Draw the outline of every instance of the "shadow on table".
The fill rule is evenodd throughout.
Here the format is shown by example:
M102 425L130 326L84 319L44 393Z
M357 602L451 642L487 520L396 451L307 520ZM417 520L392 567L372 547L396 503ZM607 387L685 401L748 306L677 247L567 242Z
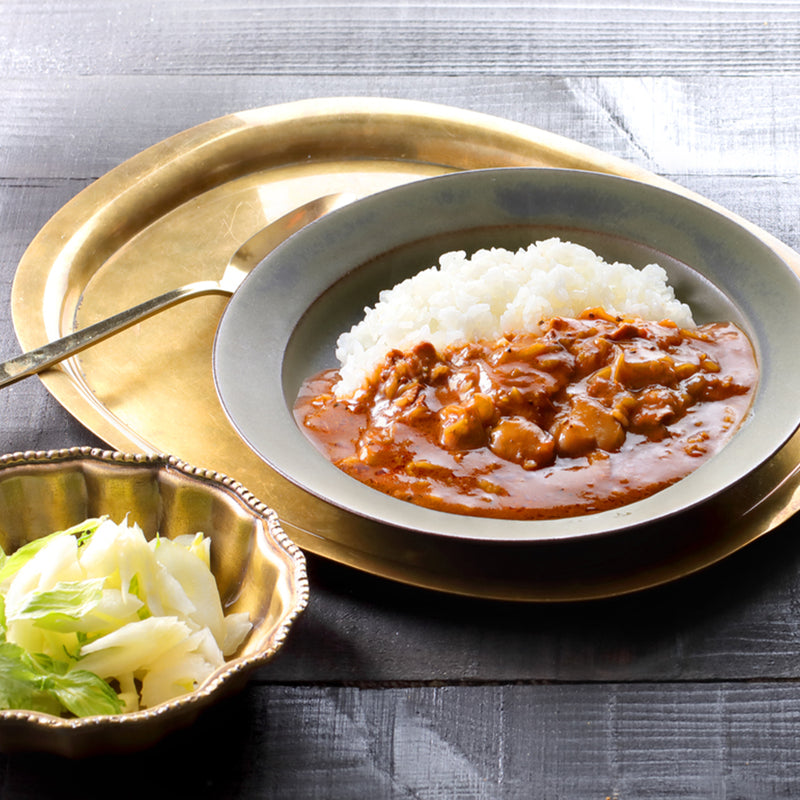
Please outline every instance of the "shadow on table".
M237 795L238 780L248 772L248 762L253 757L248 748L254 727L258 725L258 708L248 690L204 712L190 728L172 733L151 748L136 753L71 759L43 754L16 754L0 756L0 796L7 800L27 798L72 797L113 797L119 800L130 797L149 800L155 797L219 798Z
M716 565L668 585L612 599L570 604L522 604L458 597L398 584L311 556L309 562L312 601L280 657L262 675L266 680L355 681L462 681L641 680L726 679L794 675L800 652L800 617L796 609L800 585L799 517L794 518L777 530Z

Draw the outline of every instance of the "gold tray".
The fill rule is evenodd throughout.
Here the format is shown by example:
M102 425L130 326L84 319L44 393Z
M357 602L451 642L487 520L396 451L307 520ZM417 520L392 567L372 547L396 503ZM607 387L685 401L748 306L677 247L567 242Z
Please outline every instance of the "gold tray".
M371 98L326 98L285 104L230 115L187 130L147 149L100 178L63 207L37 235L20 261L12 291L12 317L23 350L31 349L173 287L194 280L219 277L231 253L258 228L301 203L328 192L344 190L364 195L406 182L455 170L505 166L549 166L608 172L658 185L713 207L756 233L800 274L800 256L762 230L669 181L589 147L541 130L479 113L420 102ZM214 388L211 352L225 298L209 296L167 310L40 375L53 396L86 427L118 450L164 453L234 477L276 510L287 533L302 549L373 574L424 587L475 596L527 600L569 600L613 595L659 584L707 566L769 530L794 513L798 505L798 436L786 445L768 477L759 481L748 510L739 512L707 542L620 560L616 569L601 568L587 549L559 548L522 553L488 543L477 546L426 539L412 532L387 531L308 495L269 469L240 439L223 412Z

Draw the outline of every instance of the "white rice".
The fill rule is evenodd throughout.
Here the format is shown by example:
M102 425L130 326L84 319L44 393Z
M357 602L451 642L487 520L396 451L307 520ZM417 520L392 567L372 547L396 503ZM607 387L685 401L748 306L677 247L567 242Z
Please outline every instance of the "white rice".
M541 320L555 316L575 317L587 308L600 307L613 315L629 315L657 321L669 318L683 328L695 327L690 308L676 299L663 268L654 263L639 269L624 263L609 264L586 247L552 238L512 252L503 248L482 249L467 259L465 251L448 252L440 257L438 266L431 267L381 293L375 307L366 308L363 320L338 338L336 351L342 377L335 387L338 397L352 396L391 349L407 349L423 341L430 341L438 351L454 343L499 337L512 331L537 331Z

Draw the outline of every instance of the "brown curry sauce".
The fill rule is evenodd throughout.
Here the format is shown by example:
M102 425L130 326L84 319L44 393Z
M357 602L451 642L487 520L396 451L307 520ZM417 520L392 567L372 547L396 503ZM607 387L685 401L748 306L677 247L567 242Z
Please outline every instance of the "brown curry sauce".
M747 336L732 323L712 323L685 331L672 323L613 317L593 308L576 319L556 317L542 322L542 333L519 333L499 339L451 346L439 355L430 343L422 343L407 352L391 351L361 391L343 401L333 394L339 371L329 370L306 381L295 405L296 420L318 449L340 469L380 491L430 508L463 514L514 519L542 519L573 516L615 508L651 495L686 476L726 444L748 413L757 381L756 357Z

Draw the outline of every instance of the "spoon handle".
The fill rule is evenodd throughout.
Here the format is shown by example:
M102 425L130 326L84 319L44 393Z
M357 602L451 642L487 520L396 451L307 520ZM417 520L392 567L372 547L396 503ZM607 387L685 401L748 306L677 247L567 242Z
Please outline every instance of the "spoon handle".
M0 389L35 374L132 325L164 309L196 296L213 293L230 294L229 290L223 289L218 281L197 281L169 291L109 317L0 364Z

